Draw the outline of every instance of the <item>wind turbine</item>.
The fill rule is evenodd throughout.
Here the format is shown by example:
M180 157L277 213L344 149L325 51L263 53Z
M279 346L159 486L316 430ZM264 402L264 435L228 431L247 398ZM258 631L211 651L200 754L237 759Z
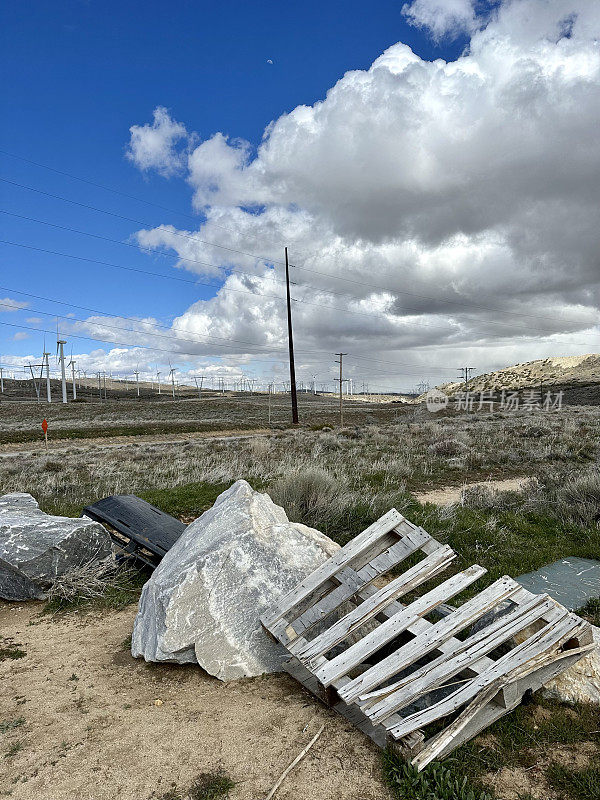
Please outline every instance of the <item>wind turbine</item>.
M172 385L172 394L174 400L175 398L175 385L174 374L176 370L174 370L176 369L171 367L171 363L169 362L170 369L170 373Z
M137 395L138 399L140 397L139 380L139 371L136 365L136 371L134 371L134 375L136 376L136 381Z
M58 319L57 322L57 353L61 366L62 397L63 404L68 403L67 398L66 375L65 369L64 348L64 344L66 344L66 340L62 340L59 338L58 325Z
M68 366L70 366L72 370L72 388L73 400L77 399L76 383L75 378L75 366L76 362L73 358L72 349L71 347L71 359Z
M159 395L161 394L160 375L161 374L160 371L159 372L157 368L156 376L157 378L158 389L158 393Z

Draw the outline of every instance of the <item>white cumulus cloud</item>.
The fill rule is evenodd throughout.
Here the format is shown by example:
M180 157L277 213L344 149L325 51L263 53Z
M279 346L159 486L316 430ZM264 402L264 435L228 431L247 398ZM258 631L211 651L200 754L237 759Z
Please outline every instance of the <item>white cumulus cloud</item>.
M155 170L165 177L178 173L186 163L186 155L188 147L193 140L187 132L185 125L172 119L166 108L160 106L155 109L152 123L141 125L133 125L130 129L130 143L126 155L141 171Z
M506 0L484 19L475 4L458 0L419 0L404 7L407 15L439 36L461 25L472 33L467 51L453 62L423 60L402 42L390 47L366 70L349 71L315 105L298 107L270 123L257 150L246 142L216 133L191 148L184 177L194 189L194 203L207 217L197 231L179 231L167 225L137 234L142 247L173 249L185 270L210 276L230 274L216 299L192 305L179 320L192 330L217 330L233 339L247 339L264 347L285 343L284 304L227 292L248 280L254 293L282 293L280 260L285 242L292 256L298 349L322 354L308 359L306 369L330 369L329 354L342 346L360 357L368 355L439 368L473 358L479 369L560 353L590 352L597 348L600 299L600 4L592 0ZM247 270L257 277L243 278L231 270Z

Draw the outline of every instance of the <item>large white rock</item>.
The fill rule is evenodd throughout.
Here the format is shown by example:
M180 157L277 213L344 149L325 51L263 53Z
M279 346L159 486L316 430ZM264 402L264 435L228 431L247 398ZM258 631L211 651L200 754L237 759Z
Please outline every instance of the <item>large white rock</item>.
M553 698L567 702L600 703L600 628L592 625L596 648L572 666L545 685L545 694Z
M267 608L339 549L337 544L316 530L288 520L284 510L275 504L268 495L254 491L246 481L240 480L219 496L213 507L188 526L180 538L163 559L143 589L132 637L132 655L151 661L168 661L180 663L197 663L209 673L224 681L279 670L286 652L263 631L259 618Z
M14 493L0 497L0 598L7 600L42 599L44 592L56 578L73 568L93 561L111 557L112 552L110 536L101 524L85 518L69 518L48 515L40 509L36 500L30 494Z

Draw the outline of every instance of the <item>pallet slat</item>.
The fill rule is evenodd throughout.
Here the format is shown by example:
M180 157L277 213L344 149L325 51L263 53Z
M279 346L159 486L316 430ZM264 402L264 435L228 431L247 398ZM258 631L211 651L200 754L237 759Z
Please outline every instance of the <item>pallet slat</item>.
M422 547L431 537L421 529L410 531L398 541L357 571L342 569L335 576L343 581L290 624L293 629L291 639L308 631L317 624L321 622L359 591L364 588L375 579L396 566ZM280 624L275 622L275 627Z
M470 637L463 643L463 647L456 650L454 656L450 658L445 654L411 674L410 676L388 688L388 694L366 712L371 720L381 722L392 714L414 702L419 698L437 688L455 676L483 655L498 647L525 627L530 625L540 619L544 612L550 610L553 601L544 595L531 601L528 607L518 607L509 616L500 618L495 624L488 627L493 629L483 628L476 636Z
M344 616L320 635L306 645L300 647L293 643L288 649L303 663L323 654L342 641L375 616L393 600L397 599L443 571L451 564L456 555L449 546L437 550L421 562L376 592L359 606Z
M317 697L334 708L381 747L390 742L420 770L434 759L443 757L517 705L525 691L537 689L594 647L591 626L545 595L533 595L506 575L455 609L447 606L442 619L433 622L426 618L432 610L442 607L486 572L477 564L447 579L404 606L399 599L437 576L450 564L456 554L392 509L283 597L263 616L263 625L292 655L284 668ZM460 639L458 635L508 599L510 603L497 618L476 633ZM401 713L423 696L441 688L452 689L458 687L422 711ZM382 576L415 552L423 556L421 561L398 577L381 584ZM454 713L456 718L426 742L422 727ZM352 636L359 639L329 659L325 655ZM499 658L496 649L503 644L512 648ZM390 642L400 636L400 644L390 655ZM350 611L339 611L347 601L355 605ZM312 641L309 634L317 624L321 627ZM526 638L515 646L516 637Z
M301 583L281 598L269 614L264 617L263 625L268 628L276 622L295 605L309 597L322 583L333 576L344 566L348 564L356 557L367 548L372 546L389 533L405 519L397 510L392 509L365 530L312 573Z
M380 648L408 629L413 622L435 609L438 604L445 602L465 589L487 571L479 565L475 565L448 579L406 607L368 634L361 640L317 670L315 674L325 686L330 685L333 680L359 665Z
M411 641L392 654L375 665L345 687L343 697L346 702L350 702L366 692L372 690L383 681L409 666L419 658L429 653L461 630L475 622L499 603L509 598L518 589L518 585L511 579L505 576L465 603L462 607L433 625L426 626L425 630Z

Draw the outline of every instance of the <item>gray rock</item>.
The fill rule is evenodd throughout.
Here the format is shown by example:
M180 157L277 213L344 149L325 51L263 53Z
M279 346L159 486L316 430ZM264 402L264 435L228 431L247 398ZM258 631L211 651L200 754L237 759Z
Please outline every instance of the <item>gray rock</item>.
M165 556L143 589L132 637L132 655L151 661L168 661L180 663L197 663L209 673L224 681L281 670L285 651L263 631L259 618L270 605L339 549L337 544L314 529L289 521L283 509L275 504L268 495L255 492L246 481L239 480L218 497L213 507L188 526L178 541Z
M99 523L86 519L77 519L47 515L39 507L35 499L30 494L14 493L0 497L0 598L7 600L43 599L45 592L56 578L74 567L113 556L109 534Z

